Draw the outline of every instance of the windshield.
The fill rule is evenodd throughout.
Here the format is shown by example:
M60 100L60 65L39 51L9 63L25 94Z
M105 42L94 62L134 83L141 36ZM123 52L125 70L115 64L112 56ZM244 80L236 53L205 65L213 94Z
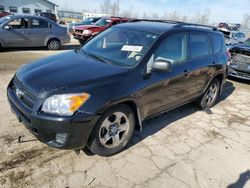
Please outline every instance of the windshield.
M0 19L0 25L11 19L11 16L6 16L1 18Z
M112 20L108 19L103 18L101 19L95 23L95 25L100 26L104 26L108 25L111 21Z
M248 39L243 43L246 45L250 46L250 38Z
M151 46L155 41L158 35L142 31L133 30L122 28L117 27L113 28L110 28L101 33L84 45L81 49L84 52L89 55L102 60L108 63L115 65L115 66L132 67L138 63L146 53Z

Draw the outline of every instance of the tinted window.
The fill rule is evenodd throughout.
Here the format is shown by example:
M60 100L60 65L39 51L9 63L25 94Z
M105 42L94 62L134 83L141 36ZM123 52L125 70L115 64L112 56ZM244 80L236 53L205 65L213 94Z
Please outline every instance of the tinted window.
M215 34L211 34L211 40L214 53L216 54L220 52L222 47L222 39L220 35Z
M45 20L36 19L32 19L31 18L29 27L32 28L48 28L48 22L44 21Z
M189 54L191 58L194 58L204 56L209 54L209 45L208 40L206 36L207 35L201 34L190 34L189 37Z
M169 61L173 63L182 61L186 59L186 48L187 44L186 35L181 33L179 34L175 34L166 38L161 44L159 48L156 50L155 55L155 60L158 59L164 59Z
M35 13L41 13L43 11L40 9L35 9Z
M11 13L17 13L18 12L17 7L11 6L10 5L9 10Z
M0 5L0 12L4 12L4 6Z
M30 14L30 9L28 8L22 8L22 12L26 14Z

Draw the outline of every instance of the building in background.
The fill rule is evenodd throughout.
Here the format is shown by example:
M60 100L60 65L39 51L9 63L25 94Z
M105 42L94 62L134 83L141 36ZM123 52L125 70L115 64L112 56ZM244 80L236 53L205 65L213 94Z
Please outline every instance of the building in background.
M45 12L52 13L56 14L56 8L59 6L54 3L48 0L0 0L0 12L4 12L4 11L12 13L20 13L29 14L33 14L41 12Z
M69 11L65 10L58 10L58 19L61 21L63 21L67 23L71 23L74 22L72 23L78 22L82 20L83 20L83 16L82 12Z

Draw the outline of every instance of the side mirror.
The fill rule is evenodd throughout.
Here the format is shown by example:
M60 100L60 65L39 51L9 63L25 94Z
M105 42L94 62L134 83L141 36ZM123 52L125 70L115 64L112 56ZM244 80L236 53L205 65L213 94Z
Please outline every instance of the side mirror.
M160 60L157 60L153 63L152 68L154 70L166 71L166 72L171 70L172 63L170 61L166 60L158 59Z
M5 25L4 28L6 30L10 30L11 28L9 25Z

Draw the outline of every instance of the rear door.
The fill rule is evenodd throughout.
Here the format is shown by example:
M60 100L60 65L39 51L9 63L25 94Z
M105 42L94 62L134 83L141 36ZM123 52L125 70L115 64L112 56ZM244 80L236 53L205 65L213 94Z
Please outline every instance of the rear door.
M35 46L44 46L45 44L45 42L48 36L52 34L53 32L51 24L46 21L47 20L36 18L33 18L29 19L30 36L32 41L32 45Z
M208 71L212 71L211 73L213 73L213 66L214 67L216 63L216 59L214 55L212 55L212 50L208 34L204 32L189 32L188 35L188 58L187 62L189 65L187 72L185 74L188 79L186 90L188 94L186 97L187 100L190 100L195 97L201 94L209 78L210 72Z

